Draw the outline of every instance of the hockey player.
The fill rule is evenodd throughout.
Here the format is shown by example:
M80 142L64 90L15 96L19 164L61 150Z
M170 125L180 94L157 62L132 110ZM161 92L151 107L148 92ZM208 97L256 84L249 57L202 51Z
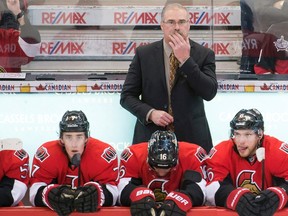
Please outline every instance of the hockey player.
M153 133L149 142L142 143L128 147L121 153L120 172L120 178L118 187L119 191L119 198L121 206L130 206L130 213L134 216L156 215L157 212L162 215L186 215L186 212L193 206L200 206L204 203L205 197L205 187L206 183L202 176L201 167L202 163L205 159L206 153L204 149L198 145L185 142L178 142L174 133L169 131L157 131Z
M21 65L27 64L34 59L35 55L39 52L41 39L40 35L37 29L31 25L28 18L26 13L27 7L27 0L1 0L0 3L0 72L21 72Z
M75 210L78 212L95 212L102 206L111 206L115 205L118 195L116 183L118 175L118 161L115 149L110 145L89 136L89 123L85 115L82 111L67 111L63 116L60 122L60 139L44 143L38 149L33 160L33 167L31 175L30 201L33 206L47 206L51 209L56 211L60 215L68 215Z
M262 115L257 109L241 109L234 117L230 123L231 129L231 139L222 142L212 148L206 160L207 166L207 175L210 182L207 183L207 200L209 204L228 208L237 211L238 214L242 216L252 215L271 216L278 210L284 208L287 202L288 181L288 144L268 135L264 135L264 123Z
M15 206L19 204L25 195L28 186L29 180L29 156L25 150L21 149L22 150L4 150L0 151L0 207L4 207Z

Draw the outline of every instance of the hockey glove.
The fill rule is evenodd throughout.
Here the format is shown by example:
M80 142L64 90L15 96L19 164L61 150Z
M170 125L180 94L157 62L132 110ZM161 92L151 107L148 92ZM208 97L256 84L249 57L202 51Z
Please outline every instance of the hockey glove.
M254 203L255 197L256 196L252 193L251 193L249 189L245 188L239 188L234 190L229 194L229 195L226 201L226 207L235 211L241 216L246 216L259 215L260 208Z
M70 213L74 211L73 203L74 199L74 191L71 187L63 185L61 185L51 184L44 188L42 195L43 202L51 209L55 211L56 211L59 216L66 216L70 214Z
M156 214L156 205L154 193L149 189L144 187L137 187L131 192L130 197L131 201L130 212L132 216L155 216Z
M104 196L102 188L97 182L88 182L82 187L77 188L75 195L74 205L76 209L77 212L87 213L90 212L94 212L96 211L103 205L104 201Z
M282 188L278 187L270 187L260 193L255 199L255 203L259 205L260 207L260 215L263 216L268 216L272 215L278 210L282 209L286 205L287 201L287 195L285 191Z
M173 191L168 194L160 209L160 216L185 216L188 210L192 208L192 204L191 200L186 194L179 192L177 192Z

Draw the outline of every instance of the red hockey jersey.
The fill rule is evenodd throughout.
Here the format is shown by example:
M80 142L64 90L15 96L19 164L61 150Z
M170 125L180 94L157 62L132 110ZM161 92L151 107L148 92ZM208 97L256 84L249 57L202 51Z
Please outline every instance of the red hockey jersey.
M120 165L120 169L119 192L121 198L121 193L129 194L133 191L124 191L126 190L130 190L130 188L125 186L129 184L132 178L142 180L142 184L153 191L155 195L157 201L163 201L168 193L175 190L180 189L180 187L184 172L187 170L193 170L198 172L202 174L201 166L205 160L206 155L206 151L201 147L197 145L189 143L183 142L178 142L179 146L179 153L178 164L173 168L171 170L168 176L162 177L158 177L154 170L149 165L147 162L148 152L148 143L142 143L135 145L130 146L123 151L121 155ZM202 192L205 190L205 183L203 178L200 185Z
M263 172L261 163L255 157L254 160L249 161L246 159L239 156L233 148L234 145L232 140L224 141L212 148L206 161L207 165L207 174L209 181L207 185L207 200L209 204L221 203L221 200L216 199L220 197L226 199L229 194L214 196L219 191L225 193L225 189L222 188L227 186L227 184L222 184L224 180L228 180L229 179L234 188L243 187L248 188L252 193L258 194L261 190L263 186L264 189L273 186L273 177L277 177L287 181L288 179L288 144L281 141L276 138L266 135L264 135L263 146L265 149L265 170L264 168L265 181L262 183L262 172Z
M39 188L53 183L63 185L70 185L73 187L78 187L78 167L69 166L69 160L62 146L60 145L59 140L56 140L45 143L39 147L34 157L31 176L30 200L34 205L35 201L34 200ZM96 139L90 137L86 144L85 150L81 157L80 167L81 173L80 178L81 186L90 181L94 181L106 186L112 195L113 197L113 202L115 203L118 196L117 186L118 170L118 159L117 154L114 148L108 144Z
M0 72L21 72L21 65L23 65L27 64L31 61L32 61L35 56L35 55L39 53L40 45L40 43L36 43L32 44L28 43L21 38L20 35L20 31L13 29L1 29L0 27Z
M16 150L18 151L11 150L4 150L0 152L0 206L14 206L18 204L22 200L26 193L29 181L29 157L25 150ZM7 196L11 196L12 194L13 200L12 202L7 201Z

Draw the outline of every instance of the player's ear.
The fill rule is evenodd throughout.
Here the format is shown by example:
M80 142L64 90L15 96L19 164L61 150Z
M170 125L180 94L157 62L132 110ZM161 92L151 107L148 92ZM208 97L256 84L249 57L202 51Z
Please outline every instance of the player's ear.
M59 144L62 146L64 146L64 141L62 137L60 137L59 140Z
M263 139L262 138L264 134L263 130L259 129L258 131L258 135L259 139Z

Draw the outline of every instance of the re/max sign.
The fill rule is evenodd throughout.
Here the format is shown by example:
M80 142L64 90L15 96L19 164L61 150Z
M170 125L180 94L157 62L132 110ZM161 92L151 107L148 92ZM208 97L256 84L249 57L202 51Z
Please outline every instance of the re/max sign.
M42 15L42 24L82 24L86 24L86 22L85 18L86 12L81 13L79 12L43 12Z

